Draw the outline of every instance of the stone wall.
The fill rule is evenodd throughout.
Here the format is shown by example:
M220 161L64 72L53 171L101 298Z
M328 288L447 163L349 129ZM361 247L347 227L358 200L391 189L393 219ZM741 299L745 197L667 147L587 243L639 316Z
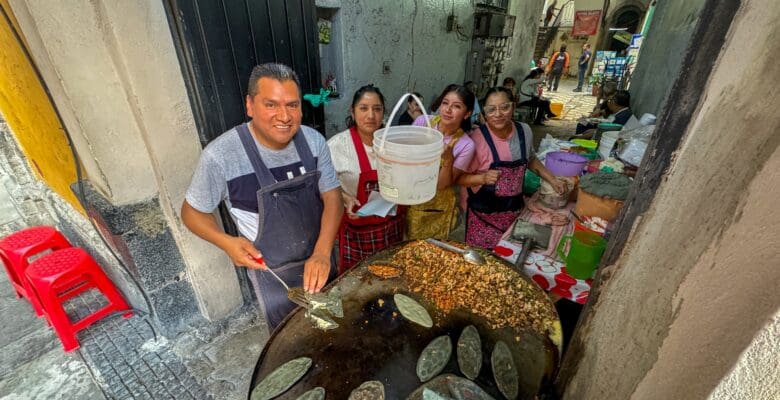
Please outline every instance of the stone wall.
M106 237L151 298L163 332L174 336L194 324L228 317L240 307L243 301L235 268L223 252L189 232L180 221L179 211L201 150L192 112L163 4L159 2L120 2L79 0L67 2L45 2L10 0L12 11L19 22L24 39L77 150L83 166L86 194L91 214ZM67 154L70 150L64 147L58 150Z

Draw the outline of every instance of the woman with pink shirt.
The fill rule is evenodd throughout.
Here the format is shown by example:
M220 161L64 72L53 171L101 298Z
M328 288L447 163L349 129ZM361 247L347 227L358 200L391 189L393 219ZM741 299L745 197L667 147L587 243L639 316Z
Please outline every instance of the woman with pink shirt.
M457 222L457 195L453 186L462 173L468 169L474 153L474 143L466 133L471 129L470 117L472 113L475 100L474 94L464 86L452 84L448 86L437 99L438 107L438 114L430 119L431 126L443 134L445 147L442 156L438 178L436 196L428 202L410 207L407 213L407 239L422 239L429 238L446 239ZM426 127L425 114L415 120L414 125Z
M522 190L525 170L529 168L551 184L559 194L565 192L565 183L550 173L542 163L534 157L532 149L533 135L530 127L524 123L516 123L511 119L514 111L514 98L510 90L502 87L494 87L487 92L484 103L483 111L486 123L471 133L475 149L474 156L466 174L461 175L457 183L468 188L466 232L466 241L469 245L492 249L498 242L502 234L508 229L518 216L523 206Z

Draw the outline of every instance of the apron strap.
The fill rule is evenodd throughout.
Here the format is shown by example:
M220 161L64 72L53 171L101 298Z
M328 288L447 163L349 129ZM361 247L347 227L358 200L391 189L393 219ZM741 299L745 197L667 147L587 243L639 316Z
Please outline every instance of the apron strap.
M253 168L260 187L265 187L277 183L276 180L270 171L262 161L254 138L250 132L247 123L242 123L236 127L241 141L245 151Z
M362 173L366 173L372 170L369 160L362 141L356 127L354 126L349 128L353 144L355 148L359 163L360 171Z
M293 142L295 146L300 159L307 173L308 172L312 172L316 170L317 164L302 130L300 127L293 138Z
M514 122L519 141L520 141L520 145L522 160L523 162L527 163L528 157L526 143L525 139L527 131L526 130L527 124L523 123ZM530 127L527 128L530 130Z
M494 143L492 139L491 135L487 126L487 124L483 124L480 126L480 130L486 142L489 147L492 154L493 160L495 162L501 161Z

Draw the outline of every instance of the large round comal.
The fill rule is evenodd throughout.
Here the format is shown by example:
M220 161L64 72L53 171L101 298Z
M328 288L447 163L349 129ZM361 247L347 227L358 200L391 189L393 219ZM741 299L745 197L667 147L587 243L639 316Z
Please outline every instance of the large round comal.
M273 332L259 358L250 386L250 391L276 368L293 359L307 356L313 360L312 368L293 386L277 399L293 399L317 387L324 387L327 399L346 399L352 391L367 381L382 381L387 399L419 399L423 383L417 375L417 366L424 351L434 339L446 336L456 344L465 328L476 329L480 338L482 367L472 369L478 374L472 381L496 398L503 398L492 372L491 356L498 341L506 343L518 374L519 398L533 398L545 384L551 382L559 361L561 341L560 321L553 305L539 286L508 263L480 248L487 261L483 266L466 263L459 255L421 241L410 241L385 250L362 262L330 284L325 290L338 289L342 295L345 318L338 320L339 328L327 331L318 330L305 318L303 309L294 310ZM396 293L408 296L428 310L433 321L433 326L429 328L405 319L393 300ZM432 385L454 379L467 380L458 363L456 348L439 375L427 383ZM390 265L403 269L400 275L385 280L369 271L378 271L375 265Z

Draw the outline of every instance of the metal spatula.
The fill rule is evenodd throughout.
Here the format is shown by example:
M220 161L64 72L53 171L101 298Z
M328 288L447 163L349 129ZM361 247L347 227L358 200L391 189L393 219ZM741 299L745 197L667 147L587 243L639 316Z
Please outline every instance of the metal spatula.
M285 281L280 278L269 266L266 270L267 271L278 280L287 291L287 295L289 300L296 304L305 308L310 308L311 304L306 296L306 293L302 287L291 288L287 285ZM258 257L254 259L259 263L264 263L263 257Z
M270 267L266 270L271 273L285 288L287 292L288 299L294 303L305 308L310 308L311 304L308 298L307 299L306 293L302 287L298 287L290 288Z
M551 227L543 225L534 224L530 222L519 220L517 220L514 225L512 234L512 238L514 239L523 241L522 249L515 263L515 266L521 269L529 252L532 247L537 246L547 248L552 232Z

